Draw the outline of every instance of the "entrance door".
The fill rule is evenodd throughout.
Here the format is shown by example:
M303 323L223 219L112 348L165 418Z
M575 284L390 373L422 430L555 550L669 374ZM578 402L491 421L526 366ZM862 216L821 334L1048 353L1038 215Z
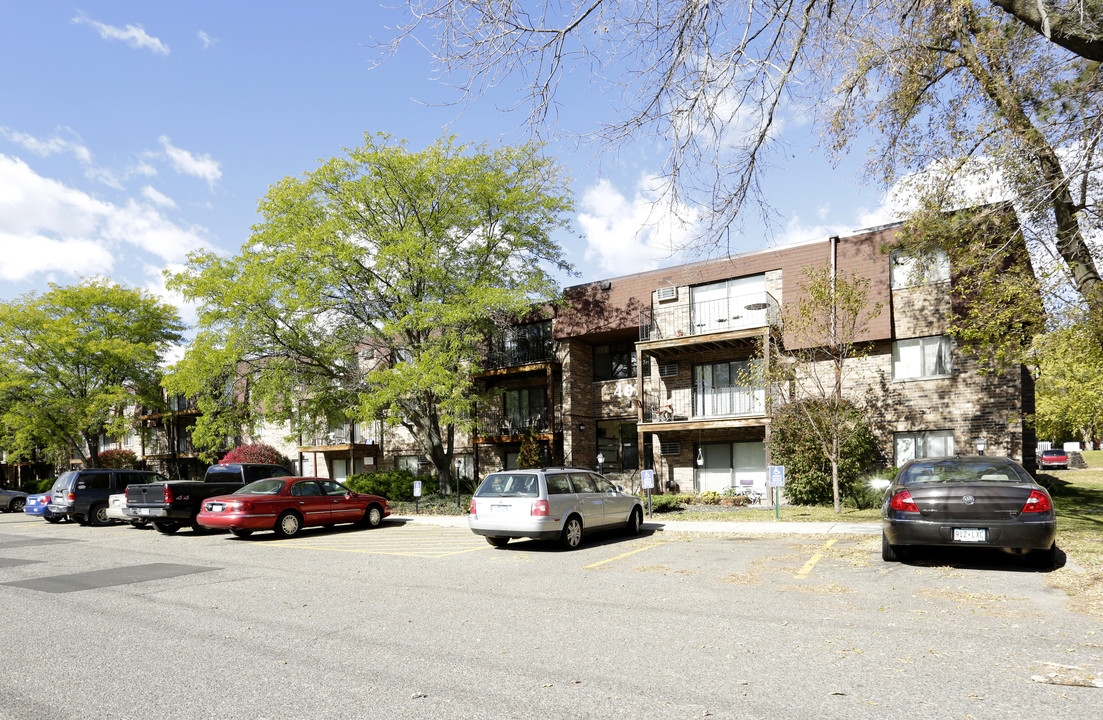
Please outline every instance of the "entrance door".
M754 487L765 493L767 482L767 476L765 444L761 442L734 443L734 473L735 485L743 487Z

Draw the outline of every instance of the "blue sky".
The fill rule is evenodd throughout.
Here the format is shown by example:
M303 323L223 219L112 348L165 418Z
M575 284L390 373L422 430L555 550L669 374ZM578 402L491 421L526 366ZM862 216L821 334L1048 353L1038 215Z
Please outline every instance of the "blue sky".
M456 96L433 78L429 55L411 44L378 68L372 39L388 37L386 26L397 23L396 11L372 2L268 3L186 2L69 2L0 0L0 239L0 300L95 275L162 293L162 269L182 263L189 251L204 248L234 254L248 237L259 198L280 178L314 169L318 161L360 143L365 132L389 132L419 150L447 132L469 142L518 142L521 116L500 112L514 89L506 87L459 113L443 104ZM622 149L615 162L594 162L591 154L553 145L548 149L571 173L578 210L573 233L558 238L581 273L566 285L673 264L660 239L639 229L648 212L640 184L658 169L661 148L642 144ZM835 170L814 147L813 129L795 112L785 125L790 157L776 158L766 189L781 218L773 234L751 221L730 243L739 252L889 222L879 191L859 185L856 159ZM606 103L581 79L570 78L560 99L579 128L599 121Z

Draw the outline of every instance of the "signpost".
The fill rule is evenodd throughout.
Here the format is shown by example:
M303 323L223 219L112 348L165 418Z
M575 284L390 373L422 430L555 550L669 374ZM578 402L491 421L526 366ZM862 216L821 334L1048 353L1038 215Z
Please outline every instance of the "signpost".
M780 490L785 484L785 466L779 466L771 465L768 469L768 477L769 485L772 489L775 501L775 519L780 520Z
M641 488L647 490L648 510L648 515L649 519L652 518L652 511L651 492L654 487L654 470L650 469L641 471Z
M418 480L415 480L413 486L413 492L415 499L415 514L419 514L419 500L422 493L422 481Z

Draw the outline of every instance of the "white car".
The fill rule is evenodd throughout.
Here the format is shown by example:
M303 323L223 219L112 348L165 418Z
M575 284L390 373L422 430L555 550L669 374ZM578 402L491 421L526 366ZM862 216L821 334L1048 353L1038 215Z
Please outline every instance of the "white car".
M108 499L108 506L106 510L107 517L113 520L128 522L135 527L143 527L149 522L145 519L131 517L125 513L127 502L125 493L110 495Z
M642 503L637 496L625 493L600 474L581 468L544 468L527 470L512 470L492 473L485 478L472 498L469 515L469 526L474 533L485 536L490 544L501 548L512 538L528 538L556 540L566 549L574 549L580 544L583 533L613 528L624 528L631 536L639 533L643 517Z

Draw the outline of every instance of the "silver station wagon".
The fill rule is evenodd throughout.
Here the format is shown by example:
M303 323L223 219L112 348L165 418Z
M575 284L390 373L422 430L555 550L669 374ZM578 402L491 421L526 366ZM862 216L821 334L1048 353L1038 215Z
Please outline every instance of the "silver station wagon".
M505 471L489 474L474 494L470 507L469 522L472 532L486 537L489 543L497 547L503 546L512 538L531 538L558 541L566 549L577 548L584 533L613 528L623 528L631 536L639 533L643 517L642 503L637 496L628 494L601 475L585 469L563 467Z

